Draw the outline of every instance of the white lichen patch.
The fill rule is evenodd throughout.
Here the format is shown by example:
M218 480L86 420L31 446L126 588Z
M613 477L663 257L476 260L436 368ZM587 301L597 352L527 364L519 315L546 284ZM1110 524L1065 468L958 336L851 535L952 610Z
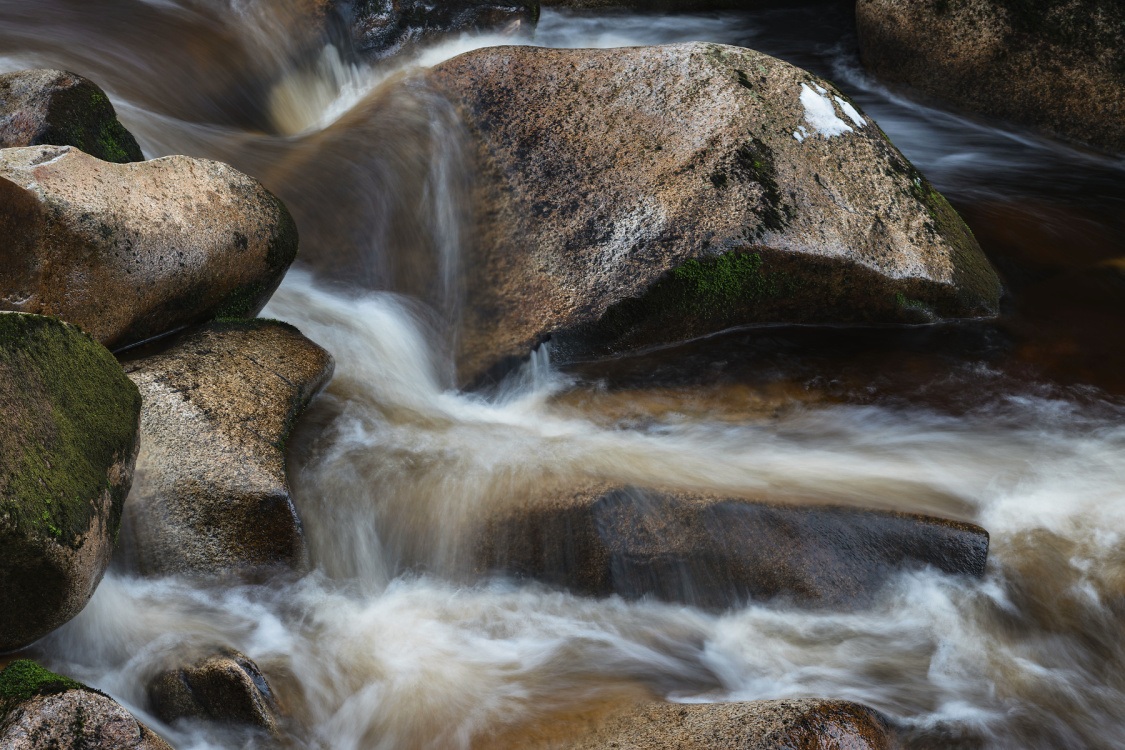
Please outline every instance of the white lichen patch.
M836 95L835 100L847 117L853 121L857 127L862 127L866 126L867 122L854 107L850 103Z
M827 138L854 131L854 129L837 116L835 108L831 100L826 94L819 94L803 82L800 100L805 110L805 119L814 130Z

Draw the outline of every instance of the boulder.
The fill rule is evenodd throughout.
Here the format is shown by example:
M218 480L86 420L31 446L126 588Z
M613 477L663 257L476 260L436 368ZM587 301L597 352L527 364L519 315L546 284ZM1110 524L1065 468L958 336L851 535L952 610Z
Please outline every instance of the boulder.
M107 568L118 533L124 502L130 488L138 448L140 395L111 354L76 328L51 318L0 312L0 642L0 653L25 647L75 616L88 602Z
M356 0L350 11L352 32L358 53L370 58L384 58L401 52L405 49L419 44L438 40L442 37L465 31L533 30L539 18L539 3L535 0L447 0L437 3L420 0Z
M989 544L989 533L975 525L911 514L836 506L803 506L628 487L597 487L559 493L495 512L482 527L474 565L478 572L498 571L560 585L580 594L600 596L615 594L631 599L647 596L709 608L727 608L749 600L778 599L809 606L853 607L866 604L893 573L912 567L931 566L946 573L979 576L984 573Z
M214 322L175 341L166 351L126 361L125 370L144 398L141 416L142 445L126 515L123 554L141 574L244 575L253 577L276 569L303 569L306 555L300 523L293 506L286 475L285 446L288 435L301 412L330 379L335 365L330 355L291 326L274 321L255 319Z
M101 343L115 350L214 317L255 315L276 289L297 252L297 229L284 205L254 180L221 163L179 156L128 164L111 164L69 147L39 146L0 150L0 258L0 309L55 316L80 326Z
M117 119L115 111L106 94L92 81L75 74L57 70L37 69L0 74L0 148L47 145L72 146L103 161L119 163L144 161L144 157L134 137Z
M1125 84L1125 5L1117 0L857 0L856 13L860 58L865 67L885 81L905 84L958 107L1037 128L1110 151L1125 152L1125 106L1119 93Z
M153 713L163 721L169 724L181 719L194 719L256 727L277 736L281 711L270 685L255 663L237 651L225 649L217 654L200 660L184 668L169 670L158 675L148 686L148 695Z
M22 660L10 663L0 674L0 746L6 750L39 750L46 747L55 750L171 750L170 746L122 707L106 695L68 678L47 671L32 661Z
M830 82L759 52L715 44L690 44L588 51L499 46L470 52L432 68L427 80L450 98L464 118L475 175L473 237L467 259L458 366L470 382L551 338L554 354L566 358L609 354L694 337L735 325L754 323L905 323L996 314L1001 284L966 225L868 117Z
M494 750L509 748L525 750L650 750L657 748L675 748L679 750L858 750L890 750L899 747L888 721L875 711L858 703L836 700L790 699L733 703L699 704L649 703L625 706L576 720L545 724L489 745Z

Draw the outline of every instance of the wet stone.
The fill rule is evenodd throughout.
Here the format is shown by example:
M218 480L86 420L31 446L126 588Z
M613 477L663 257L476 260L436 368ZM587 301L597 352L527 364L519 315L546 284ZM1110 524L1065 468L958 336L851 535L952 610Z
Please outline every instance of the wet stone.
M216 655L202 659L187 667L167 671L157 676L148 686L148 696L153 713L168 724L182 719L194 719L255 727L274 735L278 734L280 711L277 700L268 682L256 664L246 656L234 650L223 650Z

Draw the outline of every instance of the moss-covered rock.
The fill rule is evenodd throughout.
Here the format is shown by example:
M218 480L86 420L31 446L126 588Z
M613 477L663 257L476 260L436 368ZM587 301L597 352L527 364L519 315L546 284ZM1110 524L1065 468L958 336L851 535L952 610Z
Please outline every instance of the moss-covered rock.
M144 157L134 137L117 119L115 111L106 94L93 82L75 74L57 70L38 69L19 71L0 75L0 148L42 145L72 146L105 161L120 163L143 161Z
M57 675L28 660L20 660L10 663L0 674L0 747L8 750L172 750L167 744L106 695L64 676Z
M996 314L1000 291L999 281L967 226L870 119L829 82L765 54L724 45L692 44L605 50L563 50L502 46L468 53L433 68L427 79L455 103L466 125L475 177L471 198L475 218L467 258L458 367L469 383L551 338L553 357L570 358L605 355L754 323L913 323Z
M106 346L116 349L220 316L252 316L264 306L297 255L298 237L295 223L283 204L256 181L225 164L180 156L122 165L101 161L70 147L43 146L0 150L0 235L7 241L0 246L0 309L56 316L79 325Z
M69 620L85 606L107 566L118 532L125 498L130 488L138 446L139 393L110 353L76 328L51 318L0 312L0 602L0 653L25 646Z

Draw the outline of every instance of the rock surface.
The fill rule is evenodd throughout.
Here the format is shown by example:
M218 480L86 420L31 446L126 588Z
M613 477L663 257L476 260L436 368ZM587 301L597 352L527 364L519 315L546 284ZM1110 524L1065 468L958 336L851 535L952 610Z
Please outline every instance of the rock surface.
M831 700L800 699L712 704L649 703L617 709L605 715L559 725L547 725L522 734L514 741L503 739L492 746L494 750L517 747L524 750L652 750L671 748L679 750L891 750L898 746L886 720L873 710L857 703Z
M856 11L861 60L868 69L885 80L906 84L965 109L1035 127L1108 150L1125 153L1125 104L1120 93L1125 84L1125 5L1117 0L857 0Z
M134 137L117 119L115 111L106 94L93 82L75 74L57 70L37 69L0 74L0 148L46 145L72 146L101 160L118 163L143 161L144 157Z
M0 749L9 750L171 750L170 746L109 697L72 680L49 672L31 661L21 660L12 663L0 673Z
M71 147L43 146L0 150L0 234L6 241L0 245L0 309L55 316L76 324L112 350L215 317L255 315L275 290L297 253L297 229L284 205L257 182L224 164L181 156L121 165L100 161Z
M765 54L723 45L691 44L603 50L560 50L526 47L488 48L465 54L433 68L427 80L455 102L467 126L476 172L474 237L468 259L459 366L470 382L506 359L523 357L549 337L563 357L607 354L696 336L739 324L759 322L889 323L990 315L997 311L1000 283L965 223L872 122L828 82Z
M52 318L0 312L0 642L0 653L26 646L72 618L86 605L107 567L118 532L124 502L130 488L138 448L140 396L111 354L76 328Z
M305 565L305 546L287 483L284 447L289 433L299 414L331 378L334 366L331 355L287 324L257 319L215 322L183 337L165 351L126 362L126 372L140 390L144 404L141 416L142 447L126 513L126 533L122 538L123 552L142 574L227 574L256 575L278 567L300 569Z
M270 685L255 663L237 651L223 650L219 654L200 660L185 668L169 670L157 676L148 687L148 694L153 713L168 724L181 719L197 719L256 727L274 735L278 734L280 710Z
M595 487L529 501L526 505L495 513L485 525L475 567L480 571L498 570L559 585L581 594L602 596L617 594L630 599L649 596L711 608L726 608L752 599L781 599L805 605L845 607L865 604L896 570L929 565L950 574L983 575L989 546L988 532L974 525L910 514L832 506L795 506L636 488Z
M465 31L533 30L539 18L539 5L537 0L447 0L437 3L420 0L355 0L350 12L353 37L358 51L368 57L378 58L389 57L417 44L434 41L444 36Z

